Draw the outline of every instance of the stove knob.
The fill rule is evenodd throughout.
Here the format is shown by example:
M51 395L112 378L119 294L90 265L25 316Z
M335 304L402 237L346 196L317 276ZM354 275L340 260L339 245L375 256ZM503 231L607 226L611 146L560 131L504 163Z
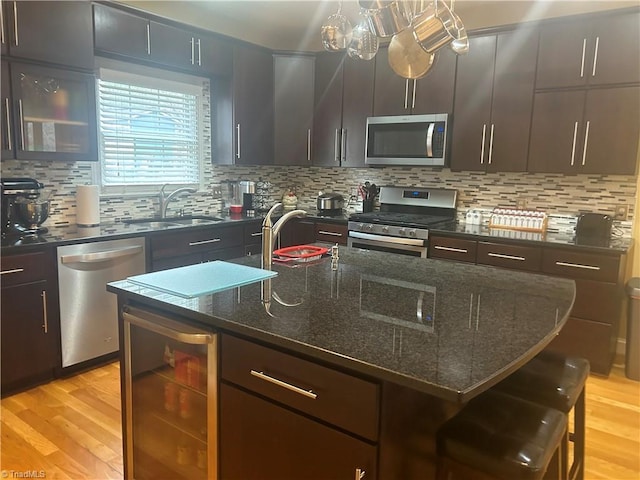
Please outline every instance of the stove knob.
M410 237L415 237L416 235L416 230L414 229L411 230L410 229L408 233Z
M389 233L389 227L387 226L383 226L382 228L382 232L385 233Z
M368 224L366 228L370 231L373 231L374 229L374 225L372 224Z
M364 231L364 225L365 224L361 223L358 225L358 229L362 231L363 229Z
M398 235L405 236L406 234L406 229L404 228L400 228L398 233L400 234Z

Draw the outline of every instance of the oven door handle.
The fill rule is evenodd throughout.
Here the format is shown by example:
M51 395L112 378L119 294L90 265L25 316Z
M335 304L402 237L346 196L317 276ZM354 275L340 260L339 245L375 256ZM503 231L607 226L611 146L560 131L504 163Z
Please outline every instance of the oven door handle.
M399 253L404 252L414 252L418 253L420 257L427 258L427 250L426 246L419 246L409 245L402 243L392 243L384 241L359 238L355 238L351 235L348 240L348 247L360 248L366 250L367 246L376 247L382 247L392 251L394 250Z
M394 246L399 245L415 246L424 247L425 245L424 240L420 239L414 239L386 236L375 234L371 234L359 232L351 231L349 233L349 237L366 240L370 240L378 242L378 244L393 244Z

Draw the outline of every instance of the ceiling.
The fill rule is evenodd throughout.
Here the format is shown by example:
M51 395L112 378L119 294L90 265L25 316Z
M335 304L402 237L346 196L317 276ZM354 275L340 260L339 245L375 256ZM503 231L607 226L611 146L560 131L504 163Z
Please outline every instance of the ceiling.
M278 50L318 51L322 49L319 34L322 23L331 14L336 12L340 2L336 0L262 0L199 0L177 1L124 0L120 2L169 18ZM628 0L624 1L610 0L599 1L593 0L504 0L500 1L460 0L453 5L468 30L484 27L514 23L530 20L640 5L640 0ZM358 21L359 4L357 0L342 0L342 10L354 26Z

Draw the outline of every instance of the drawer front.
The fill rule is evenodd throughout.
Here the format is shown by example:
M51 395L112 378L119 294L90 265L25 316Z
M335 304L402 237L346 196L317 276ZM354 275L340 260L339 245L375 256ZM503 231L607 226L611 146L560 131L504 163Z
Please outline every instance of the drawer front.
M348 229L347 225L334 224L328 223L315 223L315 239L319 242L326 242L334 244L337 243L343 245L347 245L348 233Z
M606 282L617 283L619 274L620 262L620 257L614 256L609 256L579 252L561 249L544 249L542 266L544 272L552 274L571 278L593 280Z
M160 258L208 251L236 246L243 244L243 227L239 225L228 227L220 227L208 229L196 229L187 231L163 234L151 237L152 258Z
M542 248L498 243L484 242L478 242L477 263L482 264L527 271L539 271L541 267Z
M578 279L576 282L576 297L571 315L579 318L593 320L612 325L617 326L622 313L625 297L623 288L615 284L591 281Z
M570 317L556 338L549 344L548 349L561 352L566 355L586 358L590 362L591 372L603 375L608 375L612 364L615 351L615 332L611 325Z
M472 263L476 263L477 241L450 237L431 236L429 239L429 257L432 258L446 259Z
M377 384L328 368L306 360L227 335L223 335L221 351L221 377L225 380L236 384L274 400L371 440L377 440L378 430L379 388Z
M3 256L1 260L0 273L0 283L4 286L14 285L24 283L40 280L46 277L47 256L45 252L35 252L27 254L7 256Z
M262 234L262 222L258 222L254 224L244 225L244 244L246 245L257 244L261 244Z

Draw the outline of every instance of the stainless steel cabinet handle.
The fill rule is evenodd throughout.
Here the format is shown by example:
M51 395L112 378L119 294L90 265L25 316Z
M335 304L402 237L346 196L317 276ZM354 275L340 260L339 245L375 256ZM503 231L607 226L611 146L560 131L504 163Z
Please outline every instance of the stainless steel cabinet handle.
M213 343L215 338L215 334L172 321L166 318L127 306L123 311L122 316L125 321L129 323L154 332L180 342L196 345L203 345Z
M97 263L133 255L143 252L143 247L139 246L133 246L120 249L73 255L65 255L60 257L61 264L78 263Z
M601 267L597 266L578 264L567 262L555 261L556 265L561 266L584 269L600 271Z
M344 235L341 233L333 232L329 231L319 230L318 233L320 234L334 236L341 237Z
M341 137L341 160L346 163L346 154L347 148L346 150L347 136L347 129L341 129L342 134Z
M13 4L14 20L14 34L15 46L19 45L18 24L18 16L17 1L14 0Z
M407 109L408 109L408 104L409 86L409 79L406 79L405 82L405 93L404 108Z
M148 22L146 26L147 40L147 55L149 55L151 54L150 45L150 25Z
M525 261L526 259L525 257L509 255L496 253L488 252L488 256L492 257L521 261Z
M191 57L190 62L193 66L195 63L195 41L193 37L192 37L190 41L191 49Z
M573 142L572 145L571 162L571 166L573 166L575 162L575 150L577 138L578 123L577 120L574 124Z
M315 400L318 395L311 390L306 390L273 377L266 374L261 371L249 370L251 375L284 388L307 397Z
M479 293L477 296L477 300L476 319L476 325L475 327L477 331L479 328L480 307L481 301L481 296Z
M455 252L460 253L468 253L468 250L466 249L457 248L453 247L447 247L438 245L434 245L434 249L439 250Z
M581 64L580 77L583 78L584 76L584 67L585 63L586 47L587 39L585 38L583 39L582 54Z
M20 136L21 143L20 147L23 151L25 148L24 125L24 120L23 107L22 100L20 99L18 100L19 112Z
M6 126L7 140L7 144L8 150L12 150L12 138L10 112L10 108L9 99L5 97L5 116Z
M431 123L428 128L427 130L426 139L426 153L429 158L433 157L433 136L435 125L435 123Z
M339 133L340 129L335 129L334 146L334 160L337 164L338 163L340 159L339 146Z
M253 232L255 233L251 233L252 238L253 237L262 236L262 232Z
M47 303L47 299L46 292L44 289L41 294L43 311L43 322L44 322L42 326L45 334L49 333L48 332L48 318Z
M355 480L360 480L364 478L366 473L365 470L358 468L357 468L355 472Z
M486 124L483 124L482 134L481 151L480 163L483 164L484 162L484 151L485 147L486 131Z
M494 128L494 124L491 124L490 137L489 145L488 164L491 164L492 162L492 150L493 146Z
M2 6L0 1L0 42L3 44L7 43L6 42L5 36L4 17Z
M473 312L473 299L474 295L472 292L470 295L469 318L468 326L469 330L471 329Z
M590 121L586 121L585 136L583 149L582 162L582 166L584 166L586 161L586 156L588 145L589 130L590 126Z
M307 159L310 163L311 159L311 129L308 129L307 136Z
M413 81L413 85L412 102L412 109L415 108L416 94L416 89L417 81L415 78Z
M15 269L0 271L0 275L11 274L15 273L19 273L24 272L24 269L22 268L17 268Z
M198 50L197 48L198 56L198 66L200 66L202 65L201 60L201 39L198 38L197 40L197 44Z
M222 240L219 238L214 238L212 239L204 240L192 242L189 242L188 246L195 246L200 245L214 243L219 242Z
M596 71L598 55L599 45L599 36L596 37L594 56L592 74L593 78L596 74Z
M236 127L237 133L237 149L236 156L239 160L241 156L240 149L241 143L240 139L241 133L241 127L239 122Z

